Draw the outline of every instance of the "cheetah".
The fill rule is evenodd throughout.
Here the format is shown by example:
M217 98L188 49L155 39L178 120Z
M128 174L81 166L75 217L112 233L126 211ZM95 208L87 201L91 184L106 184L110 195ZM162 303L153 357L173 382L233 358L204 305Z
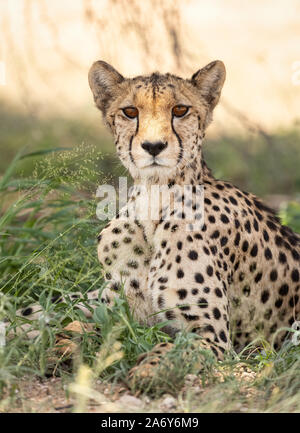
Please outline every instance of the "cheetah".
M272 210L253 194L241 190L227 181L215 179L202 156L202 145L207 127L211 122L214 109L219 101L226 74L224 62L214 61L196 72L189 80L169 73L125 78L105 61L96 61L89 70L89 82L96 106L102 113L104 122L114 137L117 155L134 180L133 192L128 202L98 235L98 257L103 269L107 285L102 294L101 301L111 305L122 289L137 320L149 326L160 321L169 321L165 329L172 337L184 328L199 335L203 344L221 361L231 348L240 351L259 335L274 345L275 350L280 347L286 336L286 331L276 332L281 328L291 327L300 317L299 287L300 237L289 228L282 225ZM144 208L144 196L154 185L166 187L172 197L172 204L185 202L186 208L191 211L190 218L174 207L168 218L164 218L166 210L163 200L159 201L156 218L129 217L129 204L135 203L136 208ZM186 185L194 194L199 186L203 193L201 207L194 198L187 200L182 192ZM173 346L169 342L154 348L154 353L162 353ZM98 296L94 291L89 297ZM193 224L201 219L201 225Z

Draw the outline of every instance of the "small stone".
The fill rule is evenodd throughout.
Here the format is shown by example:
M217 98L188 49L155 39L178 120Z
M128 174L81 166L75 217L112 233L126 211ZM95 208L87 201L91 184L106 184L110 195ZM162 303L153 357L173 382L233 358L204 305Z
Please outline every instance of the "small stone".
M176 408L177 402L175 398L171 396L166 396L163 400L161 404L162 409L169 411Z
M142 400L133 396L126 394L125 393L118 401L118 403L124 406L135 407L137 408L143 406L143 404Z
M143 400L146 405L149 405L151 402L150 398L146 396L146 398L145 396Z
M240 408L240 410L241 412L246 413L249 411L247 407L243 406Z
M189 374L185 376L185 385L191 386L192 385L197 381L198 377L196 375L192 374Z
M203 389L199 386L195 386L191 388L194 394L194 395L198 395L202 393L203 391Z

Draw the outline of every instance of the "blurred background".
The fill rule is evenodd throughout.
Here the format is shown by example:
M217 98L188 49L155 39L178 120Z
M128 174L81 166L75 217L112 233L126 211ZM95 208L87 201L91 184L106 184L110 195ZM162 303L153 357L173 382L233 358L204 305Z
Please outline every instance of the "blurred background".
M100 170L115 177L122 171L115 156L112 139L102 126L100 113L95 108L87 80L88 70L93 61L101 59L110 63L124 75L129 77L154 71L171 72L188 78L198 69L215 59L223 60L227 69L227 78L220 103L215 112L215 119L208 131L205 146L205 156L216 177L221 177L264 197L277 209L281 203L299 198L300 180L300 0L254 0L250 1L230 0L142 0L0 0L0 177L19 149L24 148L24 153L56 148L96 147L103 154L98 162ZM19 176L29 176L38 157L19 161L17 169Z

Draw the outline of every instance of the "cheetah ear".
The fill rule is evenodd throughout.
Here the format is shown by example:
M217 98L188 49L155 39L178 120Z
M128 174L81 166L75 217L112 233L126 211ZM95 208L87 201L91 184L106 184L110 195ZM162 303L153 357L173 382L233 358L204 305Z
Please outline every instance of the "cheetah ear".
M219 100L222 88L225 80L226 74L226 70L223 62L218 60L217 60L210 63L206 66L198 71L192 76L191 80L193 85L197 87L200 92L201 96L206 100L209 105L211 112L215 107Z
M89 84L93 94L95 102L98 108L105 114L109 101L114 95L116 90L117 85L124 81L124 77L120 74L111 66L107 63L103 61L96 61L90 68L88 76Z

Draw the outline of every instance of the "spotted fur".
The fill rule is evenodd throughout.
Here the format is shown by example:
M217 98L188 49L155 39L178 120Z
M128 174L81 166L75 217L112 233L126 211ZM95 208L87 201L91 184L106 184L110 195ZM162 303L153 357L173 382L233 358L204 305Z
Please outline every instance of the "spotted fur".
M114 136L117 154L132 176L136 186L127 206L103 229L98 238L98 254L108 285L102 294L102 301L110 304L123 286L132 310L139 321L150 325L158 321L171 320L166 330L173 335L181 329L188 329L198 334L219 359L233 345L238 351L259 335L271 342L275 333L274 348L279 348L285 337L285 331L276 334L279 328L291 326L299 317L300 278L299 274L300 252L300 237L287 227L282 225L275 214L254 195L240 190L230 183L215 179L202 158L202 142L218 101L225 78L225 68L222 62L216 61L195 73L191 79L183 79L174 75L157 73L126 79L105 62L98 61L90 68L89 81L96 105L102 112L104 120ZM144 198L138 185L143 185L148 191L152 185L167 185L170 192L174 192L174 202L186 200L176 191L177 186L189 185L193 189L200 185L204 187L204 223L200 230L186 231L186 215L175 213L168 222L163 218L166 208L159 204L158 218L142 220L129 218L128 205L133 202L143 208ZM178 105L188 107L186 114L176 118L173 108ZM135 107L139 114L131 119L123 112L126 107ZM196 203L191 200L190 205L194 221L201 214Z
M168 184L170 191L178 185L204 185L204 225L200 231L187 232L184 214L180 221L134 221L128 224L116 218L102 232L98 247L99 259L115 287L121 280L121 275L125 276L125 290L139 319L151 324L154 316L159 320L172 320L168 330L172 334L185 327L200 334L220 359L233 342L235 349L241 349L259 335L270 341L279 328L289 326L299 317L299 263L300 257L299 236L287 227L283 226L271 210L252 194L241 191L231 184L214 178L202 158L202 141L219 98L225 78L225 69L222 62L216 60L186 80L173 75L156 73L131 79L125 79L104 62L96 62L90 70L89 79L96 103L115 138L117 152L122 162L132 175L136 184ZM143 148L143 142L168 144L155 158ZM171 108L179 104L189 107L187 114L181 118L174 118ZM138 118L127 119L121 109L131 105L138 109ZM103 300L111 302L116 292L106 289ZM279 347L286 335L283 331L275 338L275 348Z

